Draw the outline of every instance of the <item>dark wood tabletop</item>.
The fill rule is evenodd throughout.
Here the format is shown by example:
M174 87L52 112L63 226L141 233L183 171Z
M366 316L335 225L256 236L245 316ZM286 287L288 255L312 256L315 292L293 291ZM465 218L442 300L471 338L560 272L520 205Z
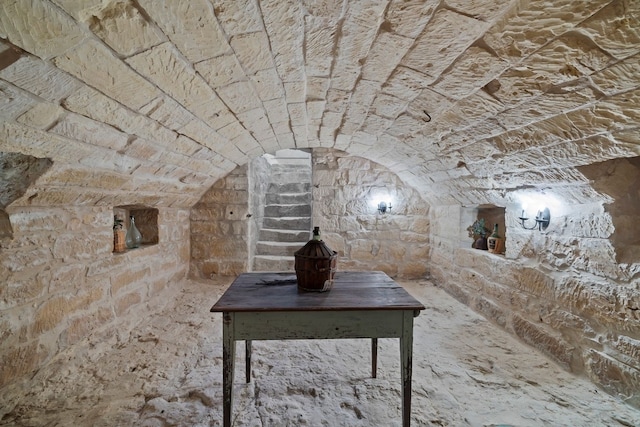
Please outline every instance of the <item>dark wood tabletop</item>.
M275 311L388 310L423 310L425 307L385 273L380 271L337 271L332 290L325 292L311 292L298 290L295 272L258 272L244 273L237 277L223 295L209 311L214 312Z

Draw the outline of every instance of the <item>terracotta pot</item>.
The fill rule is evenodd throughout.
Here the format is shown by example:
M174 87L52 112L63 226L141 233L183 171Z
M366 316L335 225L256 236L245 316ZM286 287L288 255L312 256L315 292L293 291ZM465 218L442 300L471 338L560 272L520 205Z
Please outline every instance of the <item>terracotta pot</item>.
M473 243L472 247L476 249L483 250L488 250L487 238L481 236Z

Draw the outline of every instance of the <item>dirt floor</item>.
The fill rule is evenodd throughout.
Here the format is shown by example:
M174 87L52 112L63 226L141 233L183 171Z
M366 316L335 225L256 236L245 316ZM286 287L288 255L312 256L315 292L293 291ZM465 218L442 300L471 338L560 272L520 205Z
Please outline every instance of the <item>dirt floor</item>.
M137 313L136 326L128 332L102 331L62 354L32 377L0 390L0 425L27 426L219 426L222 422L222 338L221 315L208 312L230 282L229 278L218 281L187 281L163 296L162 304L148 304L156 309ZM415 321L414 333L412 426L640 426L640 412L604 392L585 379L571 375L537 351L510 336L427 281L400 282L427 307ZM235 385L234 426L401 426L399 346L396 338L379 340L378 378L370 378L370 340L260 341L253 342L252 383L244 384L244 348L238 344Z

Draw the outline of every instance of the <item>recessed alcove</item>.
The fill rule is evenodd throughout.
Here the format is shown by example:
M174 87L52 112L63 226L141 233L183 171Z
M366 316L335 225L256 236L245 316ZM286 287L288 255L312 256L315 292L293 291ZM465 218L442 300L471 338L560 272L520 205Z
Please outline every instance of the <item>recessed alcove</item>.
M488 232L487 236L491 235L496 224L498 225L498 233L505 241L505 248L506 246L505 208L489 204L472 207L464 207L461 217L461 236L464 235L461 247L471 247L473 243L473 238L468 235L468 228L477 220L484 219ZM500 253L504 253L504 249Z
M604 207L605 212L609 214L614 228L610 241L616 252L616 261L621 264L628 264L637 263L640 258L640 228L636 225L640 214L640 156L622 159L615 159L584 166L578 167L579 171L592 181L592 185L595 190L612 198L611 203L606 203Z
M135 221L136 226L142 235L142 245L154 245L159 242L158 223L158 209L144 206L142 205L121 205L113 208L114 218L121 219L123 222L123 229L128 230L130 226L130 217L133 216Z
M502 237L505 237L506 228L505 227L505 208L492 205L483 205L478 208L478 218L484 218L488 228L492 231L495 224L499 225L498 226L498 231Z

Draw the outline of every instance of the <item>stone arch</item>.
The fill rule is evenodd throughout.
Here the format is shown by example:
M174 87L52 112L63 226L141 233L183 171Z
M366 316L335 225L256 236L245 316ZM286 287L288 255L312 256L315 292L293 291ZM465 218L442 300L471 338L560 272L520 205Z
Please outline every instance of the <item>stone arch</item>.
M339 268L381 270L392 276L406 278L425 277L429 268L429 206L416 191L401 180L399 176L386 167L364 158L337 149L317 148L312 150L312 225L319 226L328 245L339 253ZM232 275L248 270L251 244L250 231L253 213L250 201L252 189L249 185L248 163L238 167L211 187L191 210L191 256L190 275L204 279L219 274ZM392 210L383 216L368 200L377 194L382 187L395 199Z

